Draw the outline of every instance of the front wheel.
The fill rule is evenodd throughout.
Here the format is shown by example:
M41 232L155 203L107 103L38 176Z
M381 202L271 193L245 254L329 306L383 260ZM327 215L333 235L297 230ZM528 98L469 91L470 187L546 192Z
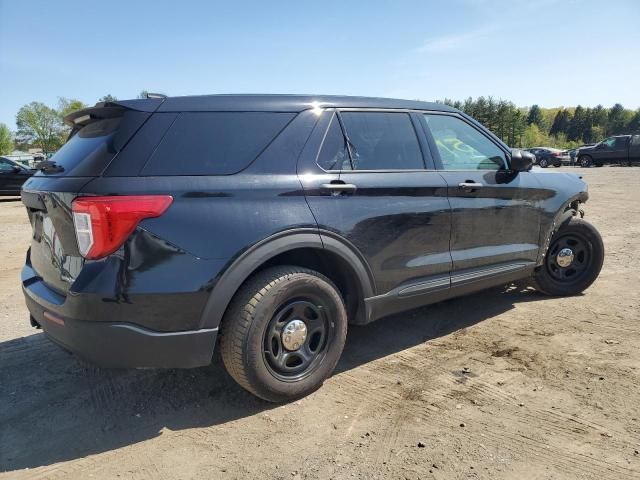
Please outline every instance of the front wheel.
M544 159L540 159L539 164L540 167L543 168L547 168L549 164L547 159L543 158Z
M259 272L245 283L235 296L222 321L221 328L221 349L223 362L230 375L244 388L260 398L273 402L281 402L295 399L315 391L333 371L341 355L346 338L347 326L347 315L342 297L330 279L315 271L293 266L277 266Z
M591 157L587 156L583 156L578 159L579 164L580 163L581 168L587 168L591 166L592 165L592 161Z
M577 217L573 217L554 234L544 260L544 264L535 271L533 279L536 289L545 294L555 296L567 296L579 294L588 288L597 278L602 268L604 257L604 246L601 236L595 227L589 223Z

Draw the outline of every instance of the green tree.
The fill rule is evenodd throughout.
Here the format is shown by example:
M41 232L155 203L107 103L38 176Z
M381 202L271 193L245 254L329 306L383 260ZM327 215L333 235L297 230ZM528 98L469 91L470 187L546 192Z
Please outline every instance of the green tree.
M631 118L626 128L626 129L628 133L640 133L640 109L638 109Z
M75 111L80 110L88 106L81 101L76 99L69 99L61 96L58 100L58 111L61 117L62 118Z
M110 102L114 102L118 100L116 97L110 94L106 94L97 101L107 103Z
M544 124L544 120L543 116L542 111L538 105L534 103L529 110L527 117L527 125L535 124L540 128L542 128Z
M63 124L59 113L54 109L40 102L33 102L22 107L18 112L16 116L17 132L17 140L23 144L35 145L40 148L46 153L56 150L63 142L62 137L64 133Z
M141 90L139 94L138 94L136 98L141 99L146 99L149 92L146 90Z
M12 135L8 127L4 124L0 122L0 155L4 155L9 154L13 151L14 145Z
M588 119L585 111L582 106L578 105L575 110L573 115L570 120L567 129L567 139L570 141L583 141L587 128Z
M549 134L553 136L557 136L558 134L567 132L570 120L570 115L569 111L565 109L562 109L557 112L550 130Z
M624 107L621 104L617 103L608 111L607 135L613 135L623 133L625 128L626 120L627 120Z

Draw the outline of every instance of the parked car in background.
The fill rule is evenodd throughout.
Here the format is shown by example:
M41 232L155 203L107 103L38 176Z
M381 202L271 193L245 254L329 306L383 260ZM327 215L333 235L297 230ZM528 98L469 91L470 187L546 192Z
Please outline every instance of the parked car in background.
M562 150L548 147L537 147L526 149L525 150L535 155L536 159L534 163L542 168L546 168L550 166L560 167L563 161L569 162L569 156L564 152Z
M568 150L564 152L563 153L569 156L569 164L572 166L576 164L577 163L578 153L581 148L590 147L594 145L595 144L585 144L573 149Z
M13 153L11 154L3 155L3 157L19 164L29 169L34 168L36 162L33 155L29 154Z
M626 163L631 166L635 162L640 162L640 134L632 135L620 135L609 137L594 145L589 147L581 147L577 153L578 161L581 167L601 166L605 164L618 163Z
M0 195L20 195L21 188L25 181L35 173L35 170L31 170L20 164L6 157L0 157Z
M289 401L314 391L331 374L342 352L349 324L366 324L384 316L521 279L529 279L543 295L575 295L586 289L599 275L605 252L599 232L577 213L588 197L587 185L577 174L532 172L532 154L508 148L500 139L464 113L442 104L358 97L274 95L213 95L110 102L75 112L64 119L74 129L67 143L26 183L21 194L34 232L21 276L32 325L41 328L54 342L88 360L109 367L195 367L210 364L217 337L223 362L231 376L244 388L267 401Z

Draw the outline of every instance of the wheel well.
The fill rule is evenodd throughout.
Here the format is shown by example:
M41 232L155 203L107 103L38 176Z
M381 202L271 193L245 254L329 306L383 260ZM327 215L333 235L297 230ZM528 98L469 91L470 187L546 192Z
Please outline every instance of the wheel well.
M251 275L270 267L278 265L293 265L311 269L317 271L332 280L340 292L345 302L349 322L358 324L365 323L365 314L364 297L359 280L355 272L348 262L335 253L319 248L305 247L290 250L277 255L262 263Z

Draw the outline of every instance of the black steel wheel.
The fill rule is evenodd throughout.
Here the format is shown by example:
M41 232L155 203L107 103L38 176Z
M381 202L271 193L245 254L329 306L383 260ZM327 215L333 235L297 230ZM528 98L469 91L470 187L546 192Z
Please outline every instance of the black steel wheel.
M327 309L322 304L320 299L304 297L290 300L280 307L267 326L264 337L264 359L272 374L283 381L297 381L312 373L326 356L328 344L327 340L331 335L331 331L334 327L327 314Z
M316 271L294 266L276 266L259 272L252 277L239 289L226 312L221 324L221 348L223 361L228 372L242 387L259 397L272 402L288 401L308 394L321 386L323 382L333 371L341 355L346 338L347 326L347 314L341 294L330 279Z
M534 283L536 288L543 293L550 295L574 295L580 293L590 286L598 276L602 267L604 258L604 246L599 232L589 223L577 217L571 217L556 233L551 240L549 247L545 256L544 264L537 268L534 274Z
M560 282L575 282L579 280L581 276L588 272L593 260L592 246L583 236L574 233L559 236L554 240L550 246L545 259L545 267L551 277Z

